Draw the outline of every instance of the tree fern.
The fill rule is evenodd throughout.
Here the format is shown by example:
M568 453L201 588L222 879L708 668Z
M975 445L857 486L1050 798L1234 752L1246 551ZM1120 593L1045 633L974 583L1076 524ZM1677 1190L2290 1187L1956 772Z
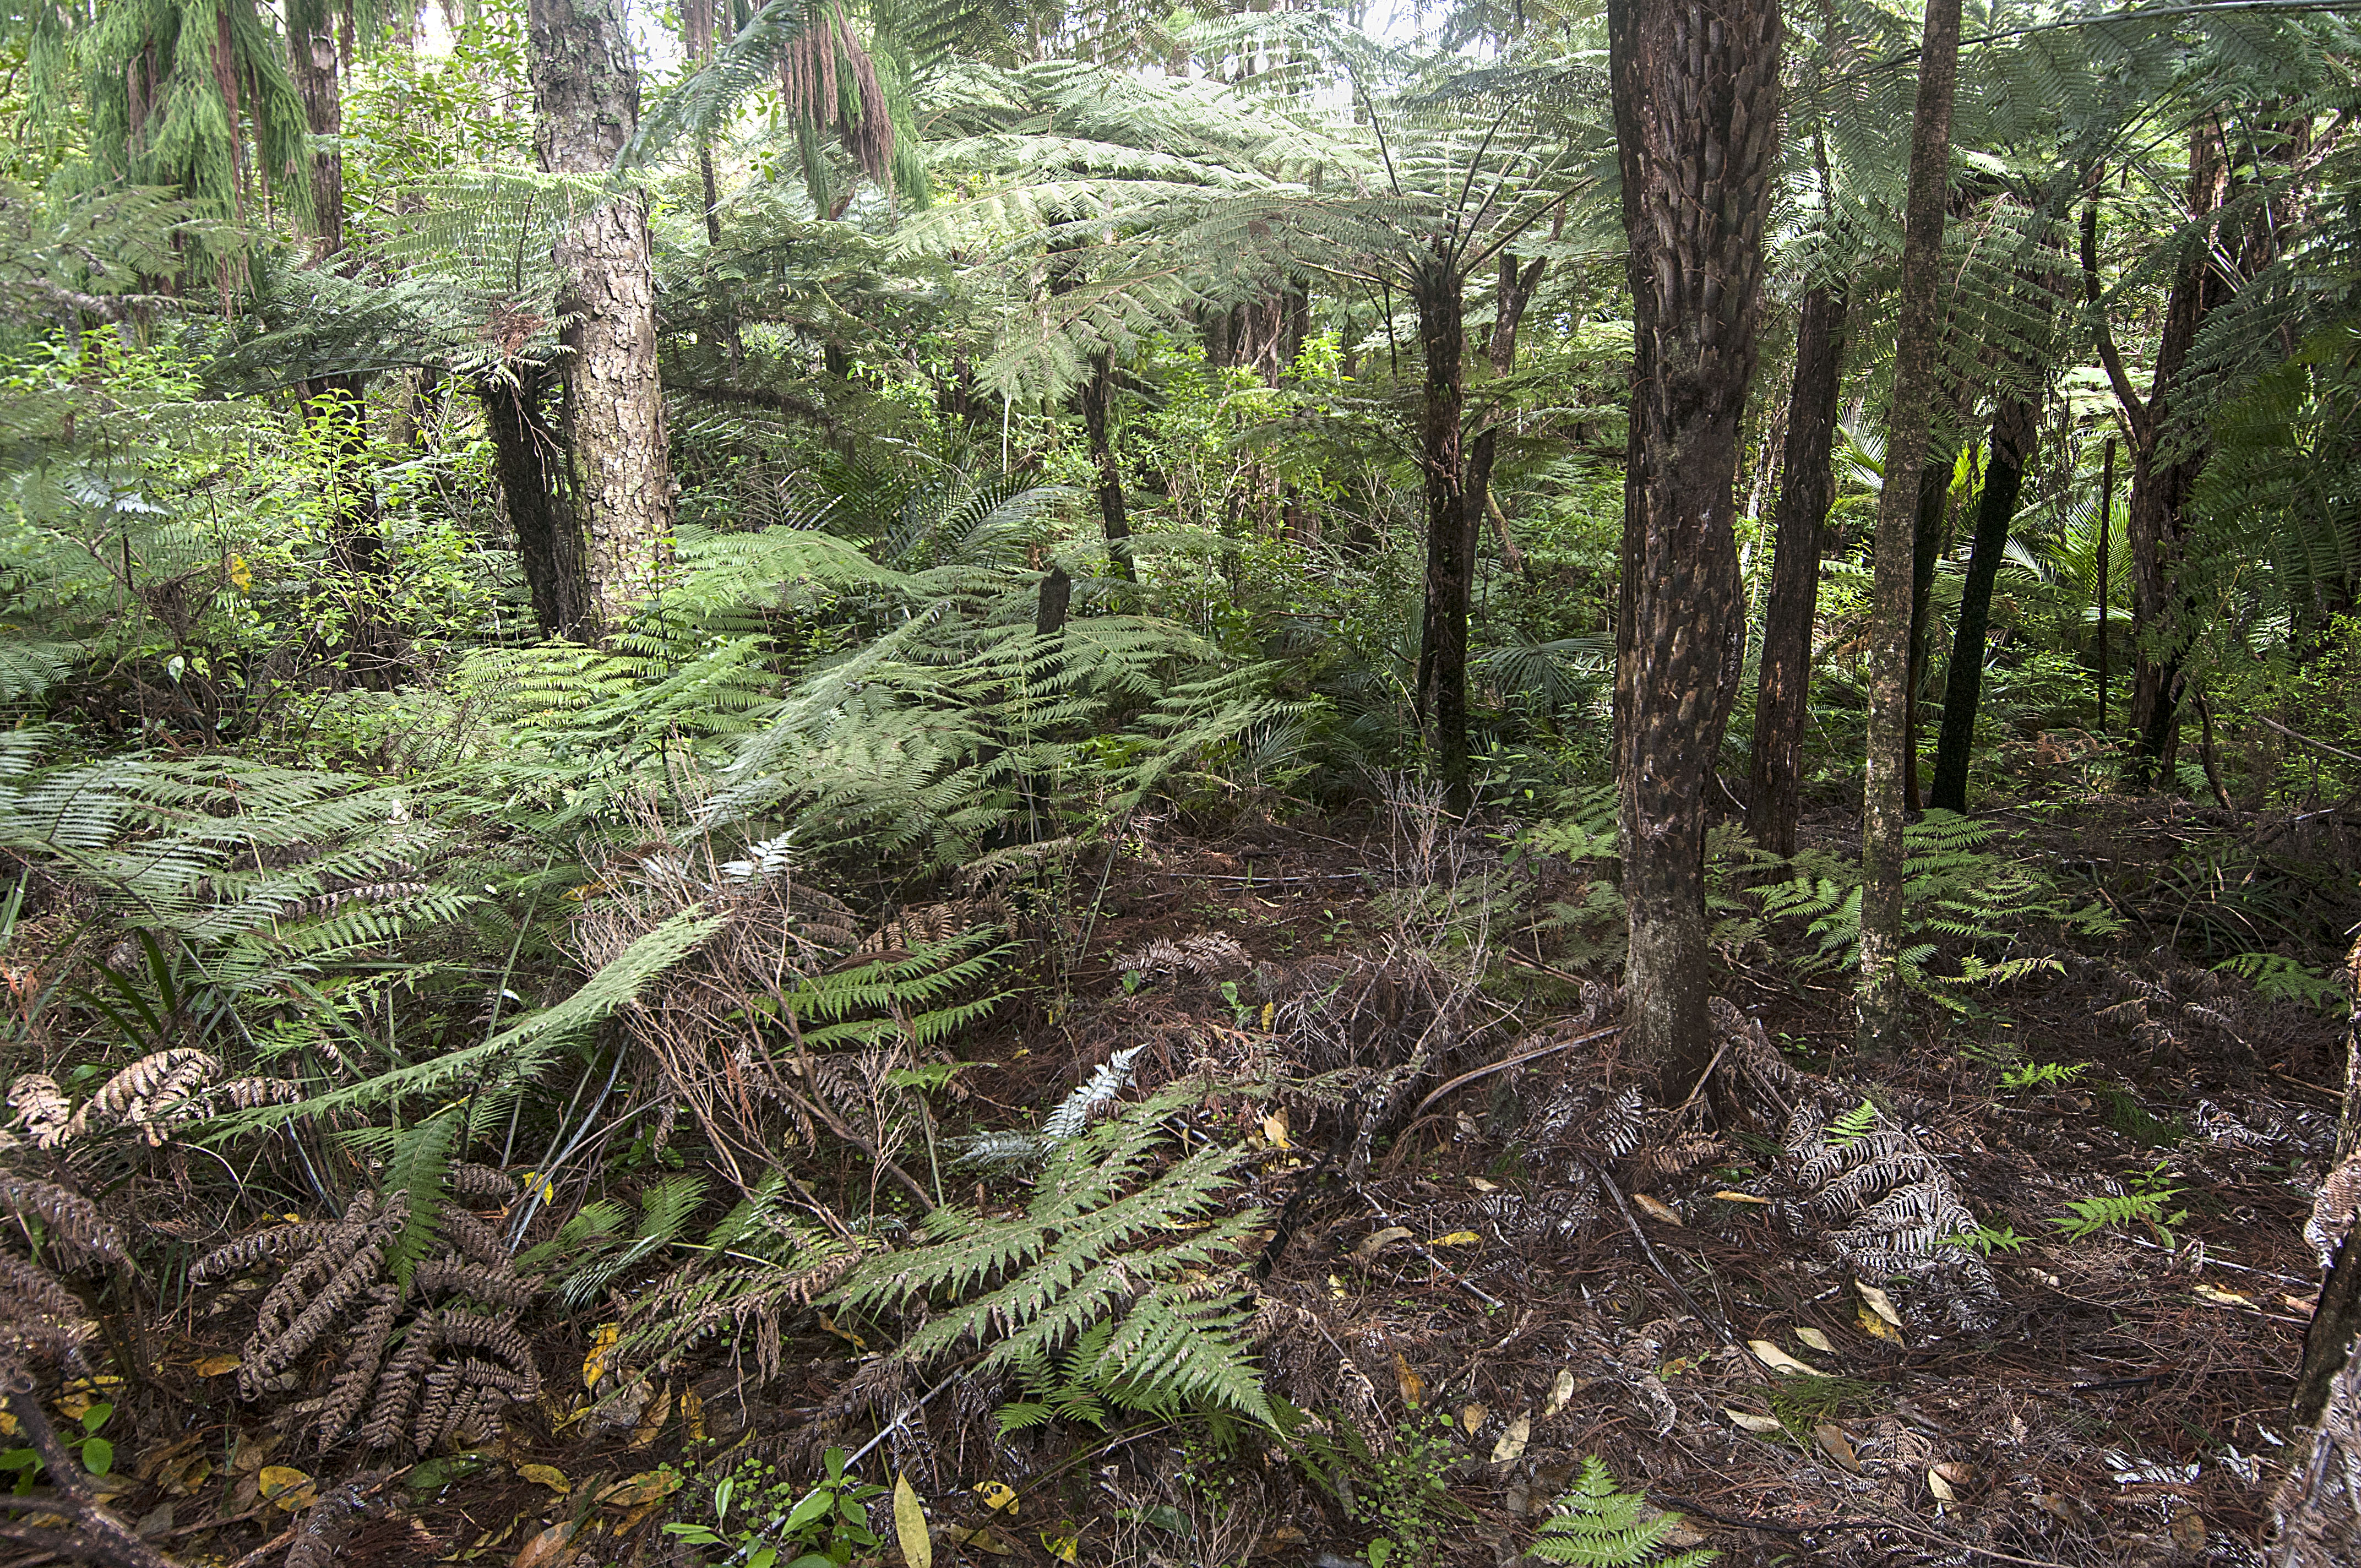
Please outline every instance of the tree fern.
M1603 1461L1587 1455L1572 1488L1554 1502L1552 1516L1541 1526L1532 1554L1547 1562L1584 1568L1703 1568L1719 1555L1709 1549L1697 1549L1666 1555L1664 1543L1682 1522L1680 1515L1653 1510L1642 1496L1621 1492Z

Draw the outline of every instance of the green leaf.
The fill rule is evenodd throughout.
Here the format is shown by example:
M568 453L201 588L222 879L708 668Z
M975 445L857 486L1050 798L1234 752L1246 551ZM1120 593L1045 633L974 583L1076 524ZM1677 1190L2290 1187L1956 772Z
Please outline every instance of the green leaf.
M84 1433L95 1434L101 1431L114 1412L115 1407L111 1403L103 1401L91 1405L79 1419Z
M82 1445L82 1462L84 1469L93 1475L104 1475L111 1470L114 1457L114 1446L108 1439L93 1436L85 1439Z

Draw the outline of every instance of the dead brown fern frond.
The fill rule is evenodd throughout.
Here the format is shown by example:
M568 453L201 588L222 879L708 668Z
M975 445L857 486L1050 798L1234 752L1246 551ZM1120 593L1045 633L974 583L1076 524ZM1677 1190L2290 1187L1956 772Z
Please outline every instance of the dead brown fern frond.
M21 1221L34 1215L45 1222L49 1240L64 1244L68 1250L92 1259L119 1264L128 1261L117 1229L101 1214L93 1202L54 1183L8 1173L0 1173L0 1203L5 1203Z

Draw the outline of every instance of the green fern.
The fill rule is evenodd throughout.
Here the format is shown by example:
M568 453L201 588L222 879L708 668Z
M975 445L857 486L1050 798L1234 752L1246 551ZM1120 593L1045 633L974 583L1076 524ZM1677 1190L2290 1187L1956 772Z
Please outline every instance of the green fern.
M1604 1463L1597 1455L1587 1456L1574 1486L1555 1502L1552 1517L1541 1526L1532 1554L1551 1563L1575 1565L1578 1568L1703 1568L1719 1554L1702 1547L1665 1556L1664 1541L1682 1522L1680 1515L1653 1510L1642 1496L1621 1492Z
M1124 1385L1135 1408L1210 1408L1268 1421L1271 1411L1244 1339L1246 1318L1234 1279L1246 1237L1260 1221L1258 1210L1220 1216L1221 1198L1233 1185L1245 1151L1211 1143L1159 1172L1153 1158L1170 1140L1159 1123L1198 1096L1190 1089L1166 1091L1049 1150L1024 1215L1001 1221L946 1206L924 1222L925 1244L868 1259L839 1292L842 1306L865 1310L925 1299L935 1314L902 1345L901 1354L924 1363L970 1340L991 1345L974 1369L1039 1367L1113 1319L1103 1350L1074 1370L1075 1380L1103 1387Z
M755 997L749 1005L785 1025L801 1046L813 1050L869 1047L904 1039L920 1049L940 1044L986 1015L1009 994L1005 991L965 996L994 971L1012 950L1006 943L991 945L996 933L991 927L976 927L939 941L917 945L905 954L880 958L849 969L797 979L775 998Z
M2067 1214L2052 1217L2048 1223L2060 1227L2068 1240L2081 1240L2114 1227L2147 1224L2169 1245L2172 1228L2187 1221L2186 1211L2166 1212L2169 1201L2182 1190L2166 1182L2163 1163L2126 1177L2124 1192L2098 1195L2070 1201Z

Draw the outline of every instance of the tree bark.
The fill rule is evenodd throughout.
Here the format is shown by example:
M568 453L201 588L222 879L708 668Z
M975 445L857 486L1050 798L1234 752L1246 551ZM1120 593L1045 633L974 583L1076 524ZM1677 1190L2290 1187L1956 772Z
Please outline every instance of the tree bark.
M1898 1053L1904 1014L1898 959L1902 938L1906 800L1904 792L1908 729L1907 674L1916 506L1937 393L1936 351L1940 325L1941 254L1948 193L1949 155L1960 23L1960 0L1929 0L1926 12L1914 120L1893 394L1874 553L1862 843L1863 879L1858 1000L1861 1047L1872 1053Z
M1919 785L1919 695L1925 683L1927 633L1932 587L1937 569L1950 543L1949 511L1956 452L1935 441L1930 433L1928 455L1920 472L1917 504L1913 525L1911 597L1905 697L1904 798L1906 811L1918 811L1922 799Z
M1712 11L1693 0L1610 0L1608 16L1611 81L1634 322L1634 357L1618 624L1616 744L1622 888L1630 923L1624 1045L1633 1059L1669 1084L1699 1075L1710 1056L1708 930L1704 904L1704 850L1715 763L1743 658L1743 612L1732 520L1741 419L1754 362L1761 299L1762 243L1775 151L1782 22L1777 0L1731 0Z
M478 385L494 452L495 472L539 627L545 636L559 637L588 622L590 615L581 550L583 532L570 505L570 489L565 482L563 449L543 410L555 373L532 367L521 367L517 383L490 379Z
M2180 666L2186 634L2177 626L2182 609L2178 570L2183 549L2183 515L2206 456L2198 433L2177 426L2170 398L2204 319L2232 291L2207 246L2193 247L2175 275L2158 348L2149 394L2143 400L2134 389L2103 310L2096 252L2096 199L2083 209L2081 241L2086 299L2092 305L2100 356L2125 418L2132 473L2126 527L2131 555L2131 607L2135 667L2130 707L2135 776L2143 784L2152 784L2173 749L2182 684ZM2222 208L2230 177L2220 130L2211 117L2201 117L2191 130L2187 199L2192 219L2204 220Z
M1784 859L1795 853L1799 808L1800 754L1808 715L1807 698L1824 521L1833 499L1832 445L1837 426L1848 301L1843 288L1815 287L1805 295L1797 333L1796 356L1783 458L1784 480L1774 511L1774 555L1761 655L1746 826L1757 846Z
M675 506L656 356L654 295L645 212L638 197L623 192L576 214L554 247L559 282L557 308L569 323L563 332L566 479L585 536L581 553L588 589L584 619L566 629L575 635L599 636L614 629L633 608L657 595L670 557ZM536 115L536 148L544 171L604 174L637 125L640 95L620 0L530 0L528 15Z
M291 76L303 106L308 129L314 138L334 138L341 137L341 58L335 28L335 8L316 0L287 7L289 63ZM343 251L342 210L343 181L341 152L332 148L313 147L311 159L314 260L323 260Z
M1413 283L1413 302L1418 312L1425 370L1421 457L1427 519L1427 555L1416 704L1435 768L1456 799L1464 797L1469 778L1466 715L1467 623L1472 593L1473 549L1467 517L1464 443L1465 351L1463 285L1444 242L1439 239Z
M1497 456L1499 422L1504 411L1497 401L1488 407L1470 451L1465 487L1466 547L1471 573L1487 511L1497 522L1504 559L1512 569L1521 569L1521 556L1510 537L1506 520L1489 490ZM1537 258L1521 268L1515 257L1504 251L1499 258L1495 322L1485 348L1494 377L1505 377L1513 369L1520 325L1546 267L1546 258Z
M2004 393L1994 406L1990 431L1987 467L1947 675L1942 721L1929 805L1935 808L1964 813L1975 723L1978 713L1993 592L2021 491L2024 471L2031 461L2037 437L2036 410L2026 398Z
M1113 380L1111 354L1104 349L1091 356L1091 374L1078 391L1092 458L1098 476L1097 490L1105 542L1113 571L1126 583L1137 583L1121 472L1111 441Z

